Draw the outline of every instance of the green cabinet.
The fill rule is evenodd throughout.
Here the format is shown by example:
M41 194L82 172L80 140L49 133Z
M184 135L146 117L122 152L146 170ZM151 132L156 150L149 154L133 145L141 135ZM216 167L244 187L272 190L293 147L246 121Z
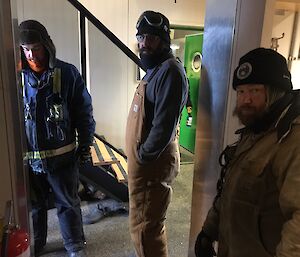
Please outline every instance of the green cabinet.
M180 145L189 151L194 153L195 147L195 143L197 114L198 96L200 84L201 61L202 57L203 33L196 34L185 36L184 60L184 64L189 82L189 88L190 98L192 105L192 109L191 113L188 113L188 108L184 108L181 118L180 123L180 134L179 141Z

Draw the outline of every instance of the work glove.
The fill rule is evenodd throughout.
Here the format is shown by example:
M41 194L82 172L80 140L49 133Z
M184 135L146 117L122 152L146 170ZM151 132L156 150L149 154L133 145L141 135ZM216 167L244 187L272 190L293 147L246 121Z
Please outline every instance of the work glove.
M90 148L90 146L80 146L82 147L78 147L76 154L80 165L85 165L83 164L91 163L92 161L91 153Z
M213 247L213 240L202 230L198 235L195 244L195 253L196 257L211 257L216 256L216 253Z

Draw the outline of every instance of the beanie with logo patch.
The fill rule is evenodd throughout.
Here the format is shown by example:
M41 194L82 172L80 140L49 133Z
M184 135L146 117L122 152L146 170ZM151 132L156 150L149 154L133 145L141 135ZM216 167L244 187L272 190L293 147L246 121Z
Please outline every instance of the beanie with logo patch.
M291 91L293 87L291 80L291 75L288 69L287 63L285 57L280 54L272 49L262 48L257 48L252 50L240 58L238 67L234 70L233 85L233 89L236 90L237 86L245 84L262 84L267 85L271 88L275 88L284 91Z

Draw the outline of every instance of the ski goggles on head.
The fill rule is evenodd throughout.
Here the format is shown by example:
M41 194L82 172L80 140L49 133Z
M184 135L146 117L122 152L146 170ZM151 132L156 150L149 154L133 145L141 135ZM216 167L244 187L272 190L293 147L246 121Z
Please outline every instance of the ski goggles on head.
M153 27L165 29L163 30L167 31L167 27L165 26L163 26L163 18L160 14L154 13L156 14L144 14L140 16L139 20L138 20L136 25L136 29L139 29L140 25L144 22L149 25Z

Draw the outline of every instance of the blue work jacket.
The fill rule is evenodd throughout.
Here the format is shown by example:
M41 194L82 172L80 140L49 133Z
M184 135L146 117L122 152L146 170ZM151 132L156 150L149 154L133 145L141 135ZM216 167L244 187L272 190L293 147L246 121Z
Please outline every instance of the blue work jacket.
M93 112L91 98L89 94L82 78L76 67L60 60L57 60L55 68L45 71L39 79L32 70L26 69L22 71L23 96L25 124L28 148L28 155L29 163L33 171L39 173L44 173L54 170L57 166L66 165L69 161L75 162L75 144L77 136L77 143L81 146L87 146L92 145L95 128L95 122L93 118Z

